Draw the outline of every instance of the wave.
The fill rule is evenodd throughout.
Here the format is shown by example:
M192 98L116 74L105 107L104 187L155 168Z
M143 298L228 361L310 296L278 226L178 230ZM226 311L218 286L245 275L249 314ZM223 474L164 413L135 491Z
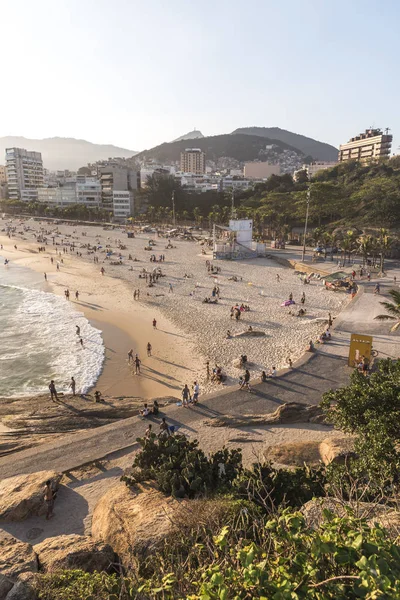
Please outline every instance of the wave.
M71 376L75 378L78 390L83 393L93 386L101 373L105 351L101 332L93 327L75 305L51 293L17 286L0 284L0 318L3 324L0 333L0 396L7 397L31 395L48 391L49 380L54 379L58 390L67 392ZM80 326L80 336L84 342L82 347L79 337L76 333L76 325Z

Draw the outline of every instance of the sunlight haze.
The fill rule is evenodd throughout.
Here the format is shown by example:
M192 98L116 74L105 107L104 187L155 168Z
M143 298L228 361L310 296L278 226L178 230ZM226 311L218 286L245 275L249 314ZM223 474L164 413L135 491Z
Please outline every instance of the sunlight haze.
M2 2L2 34L0 38L3 84L0 100L0 136L15 135L36 138L59 136L81 138L97 143L111 144L138 151L175 138L197 127L205 135L228 133L241 126L278 126L337 146L372 125L383 128L390 127L395 138L392 153L397 151L396 137L400 128L398 105L399 8L397 2L325 1L312 0L279 2L269 0L185 2L181 0L140 2L135 0L40 0L36 1Z

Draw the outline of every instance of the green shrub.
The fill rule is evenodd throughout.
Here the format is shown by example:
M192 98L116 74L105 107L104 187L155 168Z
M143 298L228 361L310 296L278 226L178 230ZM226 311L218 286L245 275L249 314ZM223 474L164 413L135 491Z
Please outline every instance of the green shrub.
M234 484L234 489L240 498L245 498L250 500L268 511L283 506L299 507L306 502L314 497L325 496L325 467L312 468L305 466L293 470L272 468L271 463L253 465L251 470L244 470Z
M111 575L97 572L89 573L78 570L71 570L52 573L37 576L36 585L36 590L39 600L126 600L136 597L132 587L132 583L125 579L121 579L116 574Z
M189 441L184 435L177 435L159 439L154 434L148 441L139 437L138 442L142 445L142 449L135 458L131 475L122 477L128 486L146 480L154 481L163 493L179 498L186 497L193 498L200 495L226 489L242 470L242 458L240 449L230 450L224 448L208 457L199 449L197 440Z

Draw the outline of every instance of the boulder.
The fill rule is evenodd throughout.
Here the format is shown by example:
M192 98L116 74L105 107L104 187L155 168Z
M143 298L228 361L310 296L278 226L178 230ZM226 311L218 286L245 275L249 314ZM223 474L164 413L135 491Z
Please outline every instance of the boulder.
M0 574L13 580L16 580L19 575L26 572L38 572L38 566L37 557L31 545L20 541L10 535L4 533L0 535Z
M321 458L326 466L332 462L339 463L344 463L346 459L355 456L354 447L354 437L342 437L331 437L324 440L320 443L319 450Z
M287 466L303 466L305 463L309 465L318 465L321 461L319 450L320 442L316 441L309 441L305 442L295 442L275 445L273 446L266 446L263 451L264 460Z
M326 508L339 517L345 517L348 513L348 508L352 509L356 517L366 519L370 528L377 524L386 528L391 538L397 539L400 533L400 512L386 505L366 502L344 502L337 499L328 497L310 500L301 507L301 511L304 516L308 526L315 529L324 521L323 512Z
M42 515L46 514L46 506L44 500L44 492L45 482L50 479L53 483L53 487L57 488L61 475L53 471L41 471L36 473L19 475L5 479L0 482L0 518L6 522L15 521L21 521L29 517Z
M46 571L51 571L63 569L80 569L88 572L108 570L114 561L114 553L112 548L108 545L101 542L96 542L90 537L73 534L49 538L33 547L38 557L40 568Z
M95 507L92 520L92 535L95 540L101 540L110 545L127 568L135 568L135 557L143 558L154 551L161 542L176 529L174 521L180 510L181 505L185 502L168 497L151 487L139 486L132 490L122 482L108 490Z
M33 588L27 583L23 581L18 581L9 592L5 598L5 600L36 600L36 594Z
M168 539L175 537L178 530L181 536L189 529L204 525L211 522L221 527L226 521L226 514L235 509L235 505L227 500L177 500L171 497L167 497L150 485L142 484L132 489L127 487L124 483L120 483L110 489L100 500L94 510L92 522L92 535L94 539L103 541L109 544L117 554L125 567L135 569L137 562L150 555Z
M0 600L5 600L6 597L8 593L12 588L14 584L10 579L5 576L0 574Z
M321 408L317 405L311 405L294 402L290 402L281 405L272 413L261 415L242 416L228 415L224 415L220 417L214 417L203 422L205 426L218 427L241 427L255 425L306 423L310 422L318 416L323 414Z

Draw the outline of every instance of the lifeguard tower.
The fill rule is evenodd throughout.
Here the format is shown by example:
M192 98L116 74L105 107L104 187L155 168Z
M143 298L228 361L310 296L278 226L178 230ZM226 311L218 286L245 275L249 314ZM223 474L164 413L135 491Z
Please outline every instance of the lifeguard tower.
M225 227L217 225L213 225L213 259L238 260L248 258L255 258L258 256L265 256L265 244L261 244L253 241L253 219L231 219L229 222L229 227Z

